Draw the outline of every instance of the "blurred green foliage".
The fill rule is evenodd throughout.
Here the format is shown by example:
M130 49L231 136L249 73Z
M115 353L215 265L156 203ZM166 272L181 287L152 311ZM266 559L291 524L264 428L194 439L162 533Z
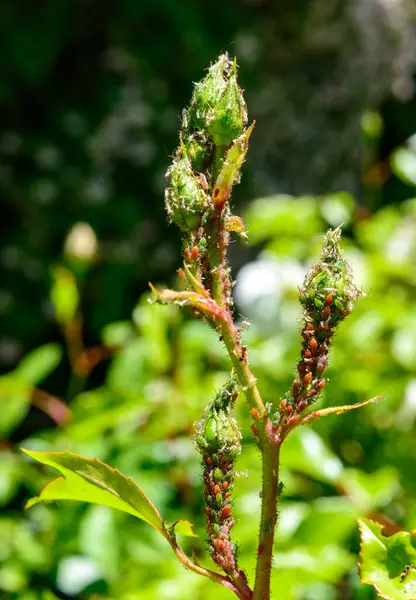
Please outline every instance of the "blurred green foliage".
M356 565L358 546L357 517L367 516L411 530L416 527L416 495L414 427L416 412L415 264L416 200L362 218L351 197L341 194L323 198L296 198L277 196L253 201L246 212L246 224L253 241L264 245L261 255L242 269L237 279L236 296L240 309L252 321L244 336L251 350L251 365L266 401L283 394L292 377L299 348L297 282L318 254L324 229L344 221L346 253L366 293L335 339L328 376L330 381L320 405L354 403L376 394L385 396L377 405L337 417L325 418L311 428L302 428L287 438L282 455L284 489L275 549L274 592L280 599L337 598L341 588L345 598L372 598L371 588L359 587ZM106 325L101 338L111 356L102 386L77 392L70 404L72 420L65 419L55 428L46 428L26 438L22 444L32 450L55 451L69 450L107 462L136 480L169 523L181 518L194 522L199 538L181 538L182 544L205 564L203 503L198 455L191 443L192 426L215 391L224 381L229 368L224 349L209 327L188 317L175 308L150 304L146 293L134 309L132 319ZM211 598L214 584L184 570L165 541L146 524L104 507L64 502L53 505L37 505L23 514L22 503L52 477L50 470L30 463L11 443L2 448L0 491L4 510L0 521L1 549L0 587L8 598L42 598L41 589L63 598L99 599ZM250 430L250 414L244 403L238 404L238 417L244 434L242 455L238 460L239 477L236 486L236 513L240 520L235 530L243 565L250 577L253 573L259 508L260 463ZM34 351L0 381L8 416L1 432L5 440L18 427L35 388L58 363L64 349L49 344ZM72 375L88 384L86 371ZM217 588L218 597L230 598L230 592Z

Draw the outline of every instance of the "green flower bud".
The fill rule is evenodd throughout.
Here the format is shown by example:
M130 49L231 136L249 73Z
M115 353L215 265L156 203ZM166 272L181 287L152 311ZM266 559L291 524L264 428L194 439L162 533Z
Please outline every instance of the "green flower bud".
M225 73L230 70L230 62L227 54L223 54L219 58L209 69L205 78L196 84L192 98L191 105L189 112L189 116L192 123L198 129L205 129L207 114L210 109L215 106L225 89L227 84Z
M223 54L210 69L206 77L196 85L192 99L189 115L192 124L198 129L203 130L207 129L211 135L216 146L227 146L237 137L241 135L247 122L247 115L246 106L240 89L237 82L237 71L236 64L230 61L227 54Z
M236 384L235 380L231 378L220 391L208 406L203 418L196 424L196 433L195 442L201 453L205 454L210 454L215 464L216 453L220 451L223 458L226 454L229 458L234 458L238 455L240 448L241 433L231 411L231 408L234 401L234 393L236 388ZM220 480L222 476L220 469L216 469L214 474L218 473Z
M204 164L206 160L209 155L207 152L207 144L204 144L197 140L195 136L191 136L190 138L184 141L184 145L186 149L187 156L191 164L193 170L201 173L204 169Z
M237 83L237 77L235 67L233 73L228 81L226 89L216 105L208 112L207 119L207 128L212 137L216 146L227 146L236 138L242 134L247 123L247 112L245 102L243 98L242 93Z
M347 316L354 306L357 299L361 292L354 284L351 266L344 258L340 245L341 229L337 228L336 230L329 230L325 237L319 262L314 265L306 276L299 298L307 313L311 315L313 321L319 321L322 316L320 310L327 306L327 314L331 314L330 321L331 326L335 326Z
M175 223L184 231L189 231L198 227L202 216L210 206L210 202L209 198L203 189L201 183L193 172L191 164L187 157L176 158L167 172L170 182L165 193L165 203L167 212L170 220Z

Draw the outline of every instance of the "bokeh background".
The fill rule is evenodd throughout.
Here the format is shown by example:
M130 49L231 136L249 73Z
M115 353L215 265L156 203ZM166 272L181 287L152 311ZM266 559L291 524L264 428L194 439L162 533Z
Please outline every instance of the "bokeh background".
M199 461L191 440L193 424L230 369L223 347L207 327L174 308L149 305L147 282L174 285L182 247L176 229L166 226L163 203L164 175L177 141L180 116L204 70L223 50L237 56L250 117L257 121L242 182L234 193L235 211L244 216L249 235L249 245L232 244L230 251L236 286L236 315L251 321L244 337L251 348L250 361L266 401L283 395L292 378L300 345L297 288L311 262L316 259L325 229L344 223L344 246L366 295L336 337L329 370L330 383L319 405L351 403L379 394L385 397L374 407L327 419L292 435L283 453L284 490L275 548L273 597L283 600L365 600L375 598L372 588L358 585L356 516L370 516L391 531L416 529L416 191L415 0L298 0L171 1L7 0L1 6L0 151L1 220L0 341L0 505L0 598L27 600L139 600L231 598L231 593L182 569L167 544L146 524L101 507L70 503L37 506L24 513L23 506L55 474L23 457L18 446L41 450L69 450L102 459L136 479L168 521L190 519L200 537L182 539L185 548L207 565ZM235 509L240 521L234 531L240 547L240 560L250 579L253 575L259 505L259 456L252 439L248 409L242 402L237 411L244 437Z

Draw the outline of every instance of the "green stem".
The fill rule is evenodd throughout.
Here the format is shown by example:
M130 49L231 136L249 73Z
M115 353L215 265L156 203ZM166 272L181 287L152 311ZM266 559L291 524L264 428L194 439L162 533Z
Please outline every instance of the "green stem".
M253 600L270 600L270 586L272 563L273 546L275 530L277 519L278 485L280 445L270 440L271 436L267 436L267 442L263 448L262 457L262 501L258 551L255 582L253 596Z
M234 592L241 600L250 600L251 594L250 590L244 589L243 588L240 581L234 582L230 577L222 575L218 573L202 567L191 562L187 556L183 552L180 548L174 536L170 535L166 530L162 533L167 541L168 541L176 555L184 567L200 575L204 576Z
M259 391L257 387L257 381L250 369L248 363L248 356L240 341L238 332L235 327L230 312L226 311L223 317L219 320L217 328L224 342L233 365L237 377L242 390L245 394L249 405L257 410L260 418L265 417L266 411Z

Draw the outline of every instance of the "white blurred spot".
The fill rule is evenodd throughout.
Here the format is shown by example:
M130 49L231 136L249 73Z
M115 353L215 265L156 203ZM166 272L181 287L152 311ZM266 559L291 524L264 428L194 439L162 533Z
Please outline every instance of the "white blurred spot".
M66 594L71 595L78 594L90 584L102 578L102 575L96 564L91 560L81 556L72 556L64 559L59 563L57 577L57 585L60 590Z
M98 247L96 235L93 229L88 223L82 222L78 222L72 228L65 242L65 253L76 258L83 260L92 260L96 255Z

